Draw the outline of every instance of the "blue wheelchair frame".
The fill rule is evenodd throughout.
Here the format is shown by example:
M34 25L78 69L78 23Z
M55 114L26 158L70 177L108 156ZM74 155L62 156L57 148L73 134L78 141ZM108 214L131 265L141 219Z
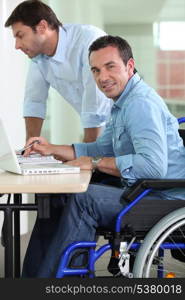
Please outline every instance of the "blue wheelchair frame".
M106 252L112 249L112 244L108 243L95 250L98 243L94 242L80 241L82 242L75 242L69 245L65 250L61 257L59 265L56 276L56 278L61 278L65 276L71 276L88 275L89 278L95 278L95 264L98 259ZM116 220L115 229L113 232L114 236L119 239L122 230L121 225L123 217L127 214L127 212L131 210L133 206L134 206L142 199L152 191L155 186L155 181L157 184L158 180L144 180L140 180L140 184L141 190L136 187L136 191L132 191L133 194L131 198L135 199L125 207L119 214ZM72 252L78 249L84 249L88 250L89 258L87 267L81 268L71 268L67 267L71 256ZM175 243L177 244L169 243L163 243L159 251L159 257L164 257L164 249L185 249L185 244L181 243ZM159 185L165 188L170 186L173 180L163 180L163 183ZM175 183L177 187L185 187L185 180L179 180L181 181L176 180ZM138 250L141 244L142 243L136 242L131 245L131 250ZM159 265L158 270L158 278L163 278L163 267ZM184 123L185 121L185 117L183 117L178 119L179 124ZM146 183L150 187L145 189Z

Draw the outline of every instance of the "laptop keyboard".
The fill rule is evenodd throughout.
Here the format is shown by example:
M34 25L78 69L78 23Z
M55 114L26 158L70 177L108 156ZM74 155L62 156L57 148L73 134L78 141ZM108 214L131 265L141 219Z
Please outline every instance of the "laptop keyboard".
M62 161L58 160L57 160L52 156L51 155L47 156L42 156L39 154L31 154L30 156L26 157L22 156L21 154L17 154L18 161L20 164L35 163L40 164L45 163L43 164L48 163L62 163Z

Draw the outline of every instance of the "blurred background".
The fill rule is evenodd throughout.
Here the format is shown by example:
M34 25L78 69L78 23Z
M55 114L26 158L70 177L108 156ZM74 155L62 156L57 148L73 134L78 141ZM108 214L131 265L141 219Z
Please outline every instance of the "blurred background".
M155 88L164 99L172 113L177 117L185 115L185 0L87 0L47 0L43 1L51 7L63 24L68 23L75 23L92 24L103 29L109 34L122 36L129 42L132 47L136 63L136 68L145 81ZM24 121L22 117L22 108L26 75L29 64L29 59L20 51L16 51L14 45L15 42L10 28L4 28L4 23L14 8L22 1L16 0L0 0L0 38L1 42L0 53L1 66L0 71L1 93L1 97L0 101L1 105L0 116L4 121L15 149L22 147L24 145L25 137ZM49 95L47 117L43 129L42 134L54 143L69 143L81 141L82 135L82 130L79 117L73 109L55 91L51 89ZM22 233L27 232L33 221L27 218L26 211L22 216L23 220L22 225Z

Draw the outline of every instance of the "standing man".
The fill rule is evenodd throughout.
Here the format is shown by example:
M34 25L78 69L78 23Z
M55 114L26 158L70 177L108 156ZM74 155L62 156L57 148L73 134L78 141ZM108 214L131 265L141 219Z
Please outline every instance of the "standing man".
M24 114L26 126L27 139L33 136L39 136L46 113L48 92L50 86L57 90L73 107L79 114L81 118L82 125L84 129L84 142L94 142L99 135L109 116L112 104L97 87L92 77L88 62L88 49L90 44L97 38L106 34L102 30L90 25L80 25L73 24L63 26L50 7L38 0L29 0L21 3L16 7L5 23L5 27L11 26L15 40L15 48L24 52L31 60L26 83L24 103Z
M145 178L155 179L160 178L185 178L185 170L182 166L185 160L185 148L178 132L178 121L169 111L165 103L157 93L141 79L136 71L132 51L127 41L119 37L105 36L96 40L90 47L89 58L92 73L98 86L108 98L112 98L114 102L111 113L111 118L102 135L93 143L82 143L62 146L49 144L43 137L38 137L40 144L35 144L25 152L26 156L33 150L44 155L52 154L60 157L69 164L76 165L89 170L96 169L106 174L115 176L121 180L121 188L104 185L90 184L87 192L83 193L63 195L59 197L54 196L51 202L52 208L51 218L46 220L44 224L38 220L35 225L24 262L23 277L55 277L60 258L66 246L73 242L82 241L94 241L97 227L113 228L118 214L128 203L120 204L120 198L124 191L138 179ZM172 189L149 194L146 201L155 200L185 200L184 190ZM62 204L64 200L67 204L63 208ZM35 138L31 138L28 143L32 142Z

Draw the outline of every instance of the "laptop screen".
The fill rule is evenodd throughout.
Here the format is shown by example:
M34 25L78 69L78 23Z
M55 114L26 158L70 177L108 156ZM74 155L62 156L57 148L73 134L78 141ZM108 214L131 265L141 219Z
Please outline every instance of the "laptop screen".
M11 144L9 139L5 128L3 123L1 119L0 120L0 169L21 174L21 169L17 160L17 158L14 150Z

